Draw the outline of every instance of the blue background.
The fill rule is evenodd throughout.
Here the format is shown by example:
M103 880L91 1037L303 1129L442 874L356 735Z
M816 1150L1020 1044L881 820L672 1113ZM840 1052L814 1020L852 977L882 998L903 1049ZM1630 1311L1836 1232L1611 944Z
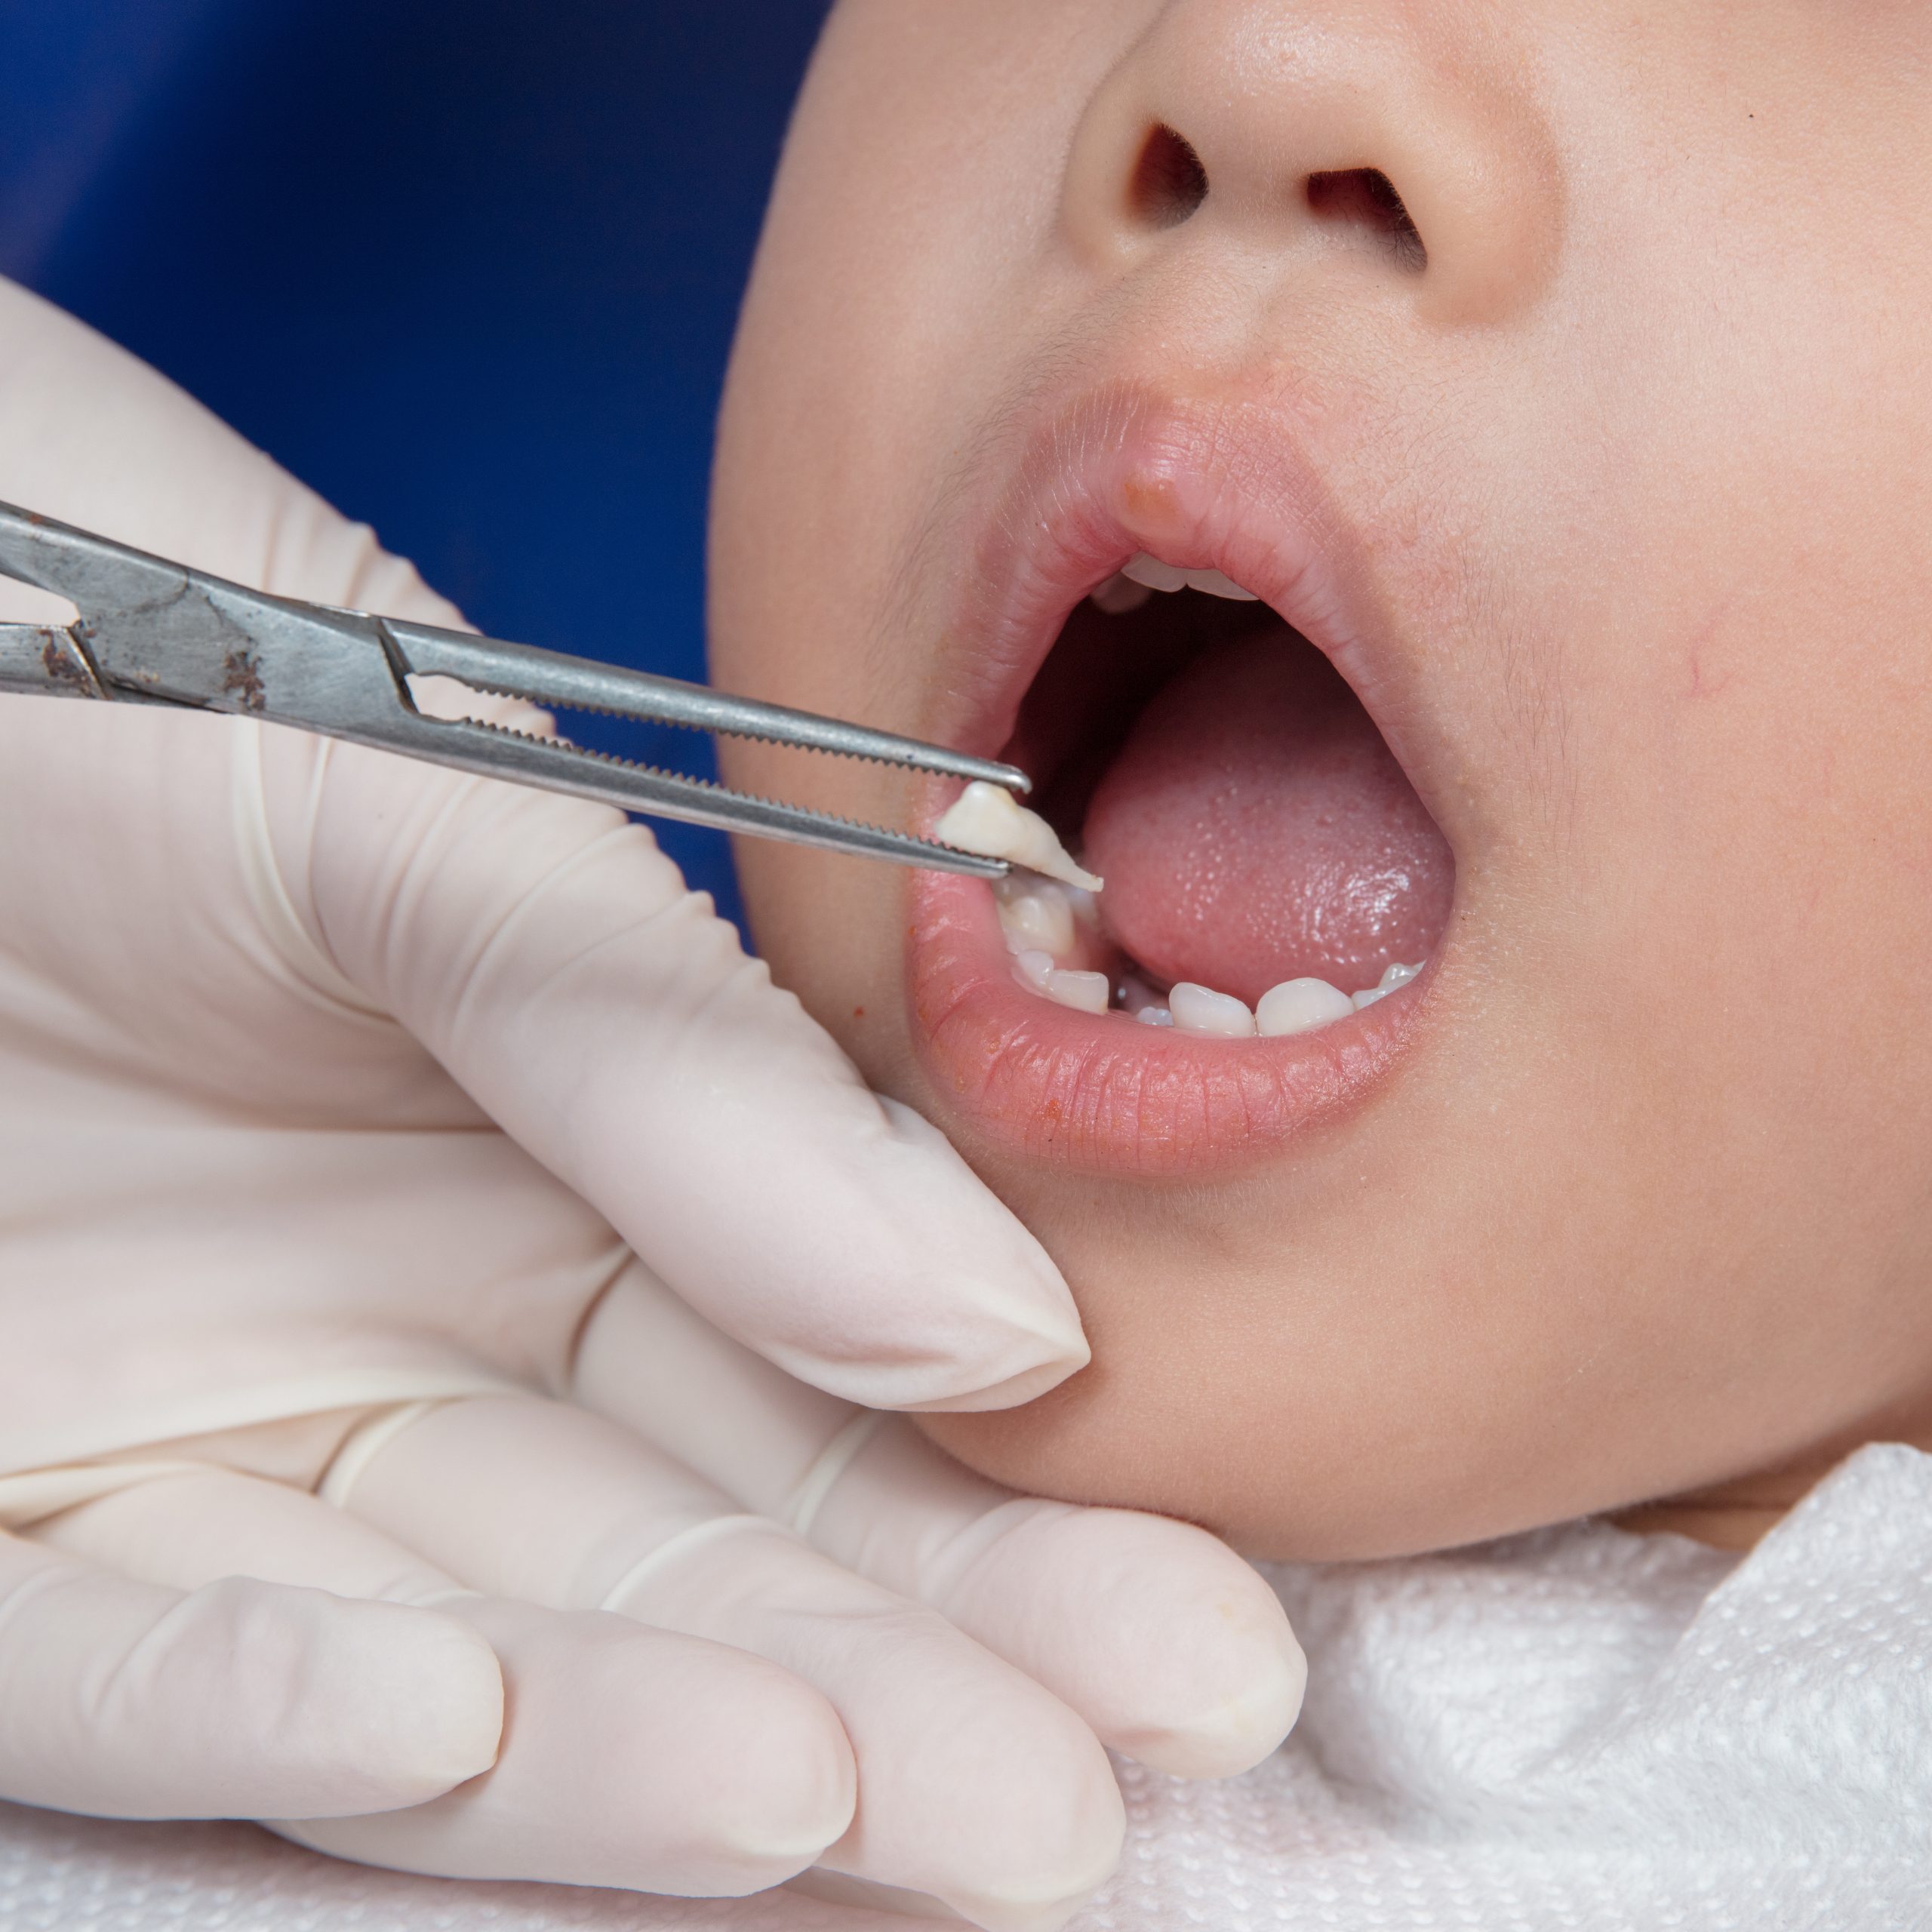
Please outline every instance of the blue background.
M151 361L399 552L493 634L697 678L702 672L703 526L712 426L734 318L789 108L826 8L824 0L0 0L0 272L26 282ZM658 826L691 877L736 912L728 850L716 834ZM702 739L586 726L578 734L630 754L706 769Z

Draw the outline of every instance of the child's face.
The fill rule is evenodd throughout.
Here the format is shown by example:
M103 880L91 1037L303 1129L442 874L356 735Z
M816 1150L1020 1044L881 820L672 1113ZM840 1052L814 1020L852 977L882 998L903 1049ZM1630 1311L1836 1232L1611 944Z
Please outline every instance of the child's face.
M800 108L749 309L724 423L714 561L717 673L729 687L994 754L1008 746L1063 833L1109 876L1108 971L1241 995L1308 974L1354 992L1397 959L1429 962L1414 985L1318 1032L1217 1040L1052 1003L1015 983L986 886L769 847L742 855L758 936L776 966L877 1081L937 1120L1066 1269L1097 1352L1091 1371L1019 1414L948 1420L937 1433L967 1460L1029 1487L1195 1516L1264 1553L1365 1555L1462 1540L1696 1486L1924 1425L1932 1403L1932 12L1915 0L845 0ZM1137 552L1235 579L1281 614L1186 594L1110 616L1082 599ZM797 786L749 752L736 775ZM869 808L908 808L881 780Z

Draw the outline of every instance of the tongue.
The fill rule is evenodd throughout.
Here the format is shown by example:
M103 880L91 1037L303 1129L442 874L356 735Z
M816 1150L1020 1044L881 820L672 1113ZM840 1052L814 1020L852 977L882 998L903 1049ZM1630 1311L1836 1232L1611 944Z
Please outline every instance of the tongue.
M1454 869L1447 845L1358 701L1322 656L1284 627L1272 627L1220 646L1192 663L1149 703L1094 795L1084 826L1084 862L1106 880L1102 910L1114 937L1161 983L1190 980L1254 1003L1272 986L1290 978L1315 976L1351 992L1374 985L1388 965L1424 960L1445 928Z

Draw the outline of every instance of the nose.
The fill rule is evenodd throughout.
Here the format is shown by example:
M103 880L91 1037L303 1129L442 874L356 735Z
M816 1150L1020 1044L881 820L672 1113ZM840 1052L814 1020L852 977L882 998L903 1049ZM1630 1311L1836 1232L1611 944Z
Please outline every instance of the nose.
M1209 232L1261 247L1275 264L1375 278L1441 323L1494 322L1531 303L1548 281L1561 236L1562 180L1554 145L1524 78L1527 67L1507 42L1507 11L1474 0L1343 0L1318 8L1303 0L1168 0L1090 101L1075 137L1066 184L1064 219L1077 248L1096 266L1130 267Z

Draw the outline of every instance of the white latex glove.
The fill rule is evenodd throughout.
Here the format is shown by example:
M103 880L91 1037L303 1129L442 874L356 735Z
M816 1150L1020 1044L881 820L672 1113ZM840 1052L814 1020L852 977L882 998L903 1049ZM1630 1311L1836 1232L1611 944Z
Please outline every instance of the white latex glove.
M966 1474L878 1407L998 1406L1051 1387L1086 1358L1075 1310L1051 1261L924 1122L878 1099L640 830L614 813L245 722L143 708L0 697L0 1796L128 1817L251 1817L343 1855L423 1872L739 1894L818 1866L937 1897L987 1927L1054 1925L1115 1860L1122 1814L1102 1743L1186 1774L1231 1774L1273 1749L1298 1708L1302 1661L1276 1602L1253 1572L1204 1533L1155 1518L1018 1500ZM273 591L441 623L455 614L374 544L155 375L36 299L0 284L0 498ZM0 585L7 618L65 617L38 594Z

